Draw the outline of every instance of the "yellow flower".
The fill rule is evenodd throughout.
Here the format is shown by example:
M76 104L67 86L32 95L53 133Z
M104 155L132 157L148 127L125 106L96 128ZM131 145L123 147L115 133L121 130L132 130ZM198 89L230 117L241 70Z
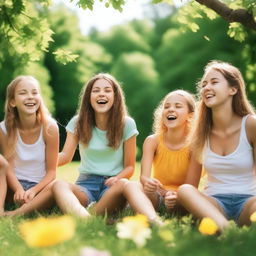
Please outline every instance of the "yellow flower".
M161 238L162 239L166 241L172 241L174 240L174 236L172 232L171 231L166 229L162 229L161 231L161 228L158 232L158 234Z
M117 236L120 238L133 240L136 244L138 246L144 246L146 242L147 239L151 237L151 229L149 228L149 224L146 216L139 214L135 216L133 216L125 217L122 222L117 224L117 229L118 231Z
M45 247L54 245L72 238L74 234L75 230L75 223L73 218L69 216L60 216L62 217L49 218L45 218L41 217L37 219L30 221L26 221L19 225L19 228L23 238L26 242L28 246L33 247Z
M211 235L215 234L218 230L218 226L217 225L211 218L206 217L204 218L203 218L199 226L199 230L202 234Z
M256 222L256 212L254 212L250 217L251 222Z

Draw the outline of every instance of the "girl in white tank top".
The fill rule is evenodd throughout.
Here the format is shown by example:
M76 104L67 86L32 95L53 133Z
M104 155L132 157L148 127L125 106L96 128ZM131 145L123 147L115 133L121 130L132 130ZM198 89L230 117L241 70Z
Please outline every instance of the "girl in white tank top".
M217 61L212 61L205 68L204 74L199 84L200 101L198 107L198 118L195 123L194 132L191 137L192 139L191 144L194 149L194 154L197 159L202 162L205 171L207 175L207 182L203 193L197 189L201 173L201 165L196 163L190 168L188 176L194 179L192 183L181 186L178 192L178 196L179 200L184 207L198 218L208 217L214 220L221 231L229 225L228 219L232 219L240 225L250 225L250 217L256 210L256 180L255 169L256 149L256 119L254 110L246 97L245 86L241 73L237 68L228 63Z
M55 179L59 144L59 137L57 124L51 117L41 97L39 83L34 77L28 76L19 76L10 83L7 88L7 93L5 113L5 119L0 124L0 134L3 139L2 147L4 151L5 156L10 164L11 168L7 172L8 189L13 192L12 200L16 203L22 206L14 211L4 213L7 215L14 215L27 213L39 209L44 208L51 190L50 184Z

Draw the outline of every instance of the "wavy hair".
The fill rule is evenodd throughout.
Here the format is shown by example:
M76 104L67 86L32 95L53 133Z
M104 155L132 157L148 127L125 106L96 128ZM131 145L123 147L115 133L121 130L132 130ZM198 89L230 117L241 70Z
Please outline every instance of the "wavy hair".
M212 115L212 110L206 106L202 99L200 94L201 86L205 76L209 71L213 69L221 73L227 81L229 86L237 88L237 93L233 96L232 105L233 112L238 116L242 117L248 114L254 114L255 111L246 96L245 83L241 73L238 68L229 63L216 60L212 60L205 67L203 76L197 85L198 95L198 99L199 97L197 116L195 120L193 135L191 137L191 145L195 154L197 159L202 163L202 152L206 141L209 136L213 124Z
M81 92L80 97L80 101L78 111L78 119L76 127L76 133L80 142L87 146L92 136L92 128L96 125L95 120L95 113L93 107L92 109L90 98L92 89L95 82L100 79L104 79L110 83L113 89L114 93L114 100L113 105L110 110L107 123L107 130L108 146L114 149L118 148L120 144L122 139L125 120L125 116L127 115L127 110L123 93L122 89L120 85L114 77L109 74L105 73L99 73L90 79L84 87Z
M164 109L164 105L168 97L172 95L173 94L177 94L185 98L189 111L189 113L194 113L195 111L195 101L194 97L190 92L183 90L176 90L169 93L162 99L160 103L156 109L154 113L153 130L154 133L159 135L164 133L167 132L167 128L164 124L162 114ZM191 122L193 118L190 118L189 122L188 123L188 130L190 130Z
M4 119L7 132L7 137L6 135L7 143L5 155L7 159L8 159L13 156L14 152L15 154L15 150L17 139L17 130L19 126L20 122L20 119L17 108L12 106L11 103L15 98L15 91L18 85L21 81L25 81L29 80L36 84L38 86L39 92L40 94L40 85L37 79L32 76L31 76L22 75L17 77L13 80L11 82L7 87L6 95L5 108L5 114ZM48 118L50 118L50 114L47 108L44 103L42 97L40 103L38 110L36 112L36 118L37 122L45 127L47 126L48 122Z

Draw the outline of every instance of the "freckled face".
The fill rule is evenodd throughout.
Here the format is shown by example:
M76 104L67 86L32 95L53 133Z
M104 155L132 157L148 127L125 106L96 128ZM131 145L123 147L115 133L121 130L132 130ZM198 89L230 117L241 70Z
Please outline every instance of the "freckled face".
M92 88L90 99L92 107L96 113L106 113L112 108L114 101L114 93L112 85L106 80L104 79L98 79L94 84Z
M185 125L189 117L189 109L187 101L184 96L181 95L176 93L172 93L165 101L162 115L162 119L164 124L167 128L174 128L180 126Z

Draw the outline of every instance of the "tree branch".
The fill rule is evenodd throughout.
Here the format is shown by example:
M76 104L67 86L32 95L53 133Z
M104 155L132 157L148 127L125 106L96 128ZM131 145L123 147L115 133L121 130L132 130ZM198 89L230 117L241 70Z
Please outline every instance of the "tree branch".
M256 22L252 14L245 9L240 9L234 10L230 8L226 5L218 0L194 0L201 4L213 10L229 23L235 22L239 22L240 23L246 27L256 30Z

